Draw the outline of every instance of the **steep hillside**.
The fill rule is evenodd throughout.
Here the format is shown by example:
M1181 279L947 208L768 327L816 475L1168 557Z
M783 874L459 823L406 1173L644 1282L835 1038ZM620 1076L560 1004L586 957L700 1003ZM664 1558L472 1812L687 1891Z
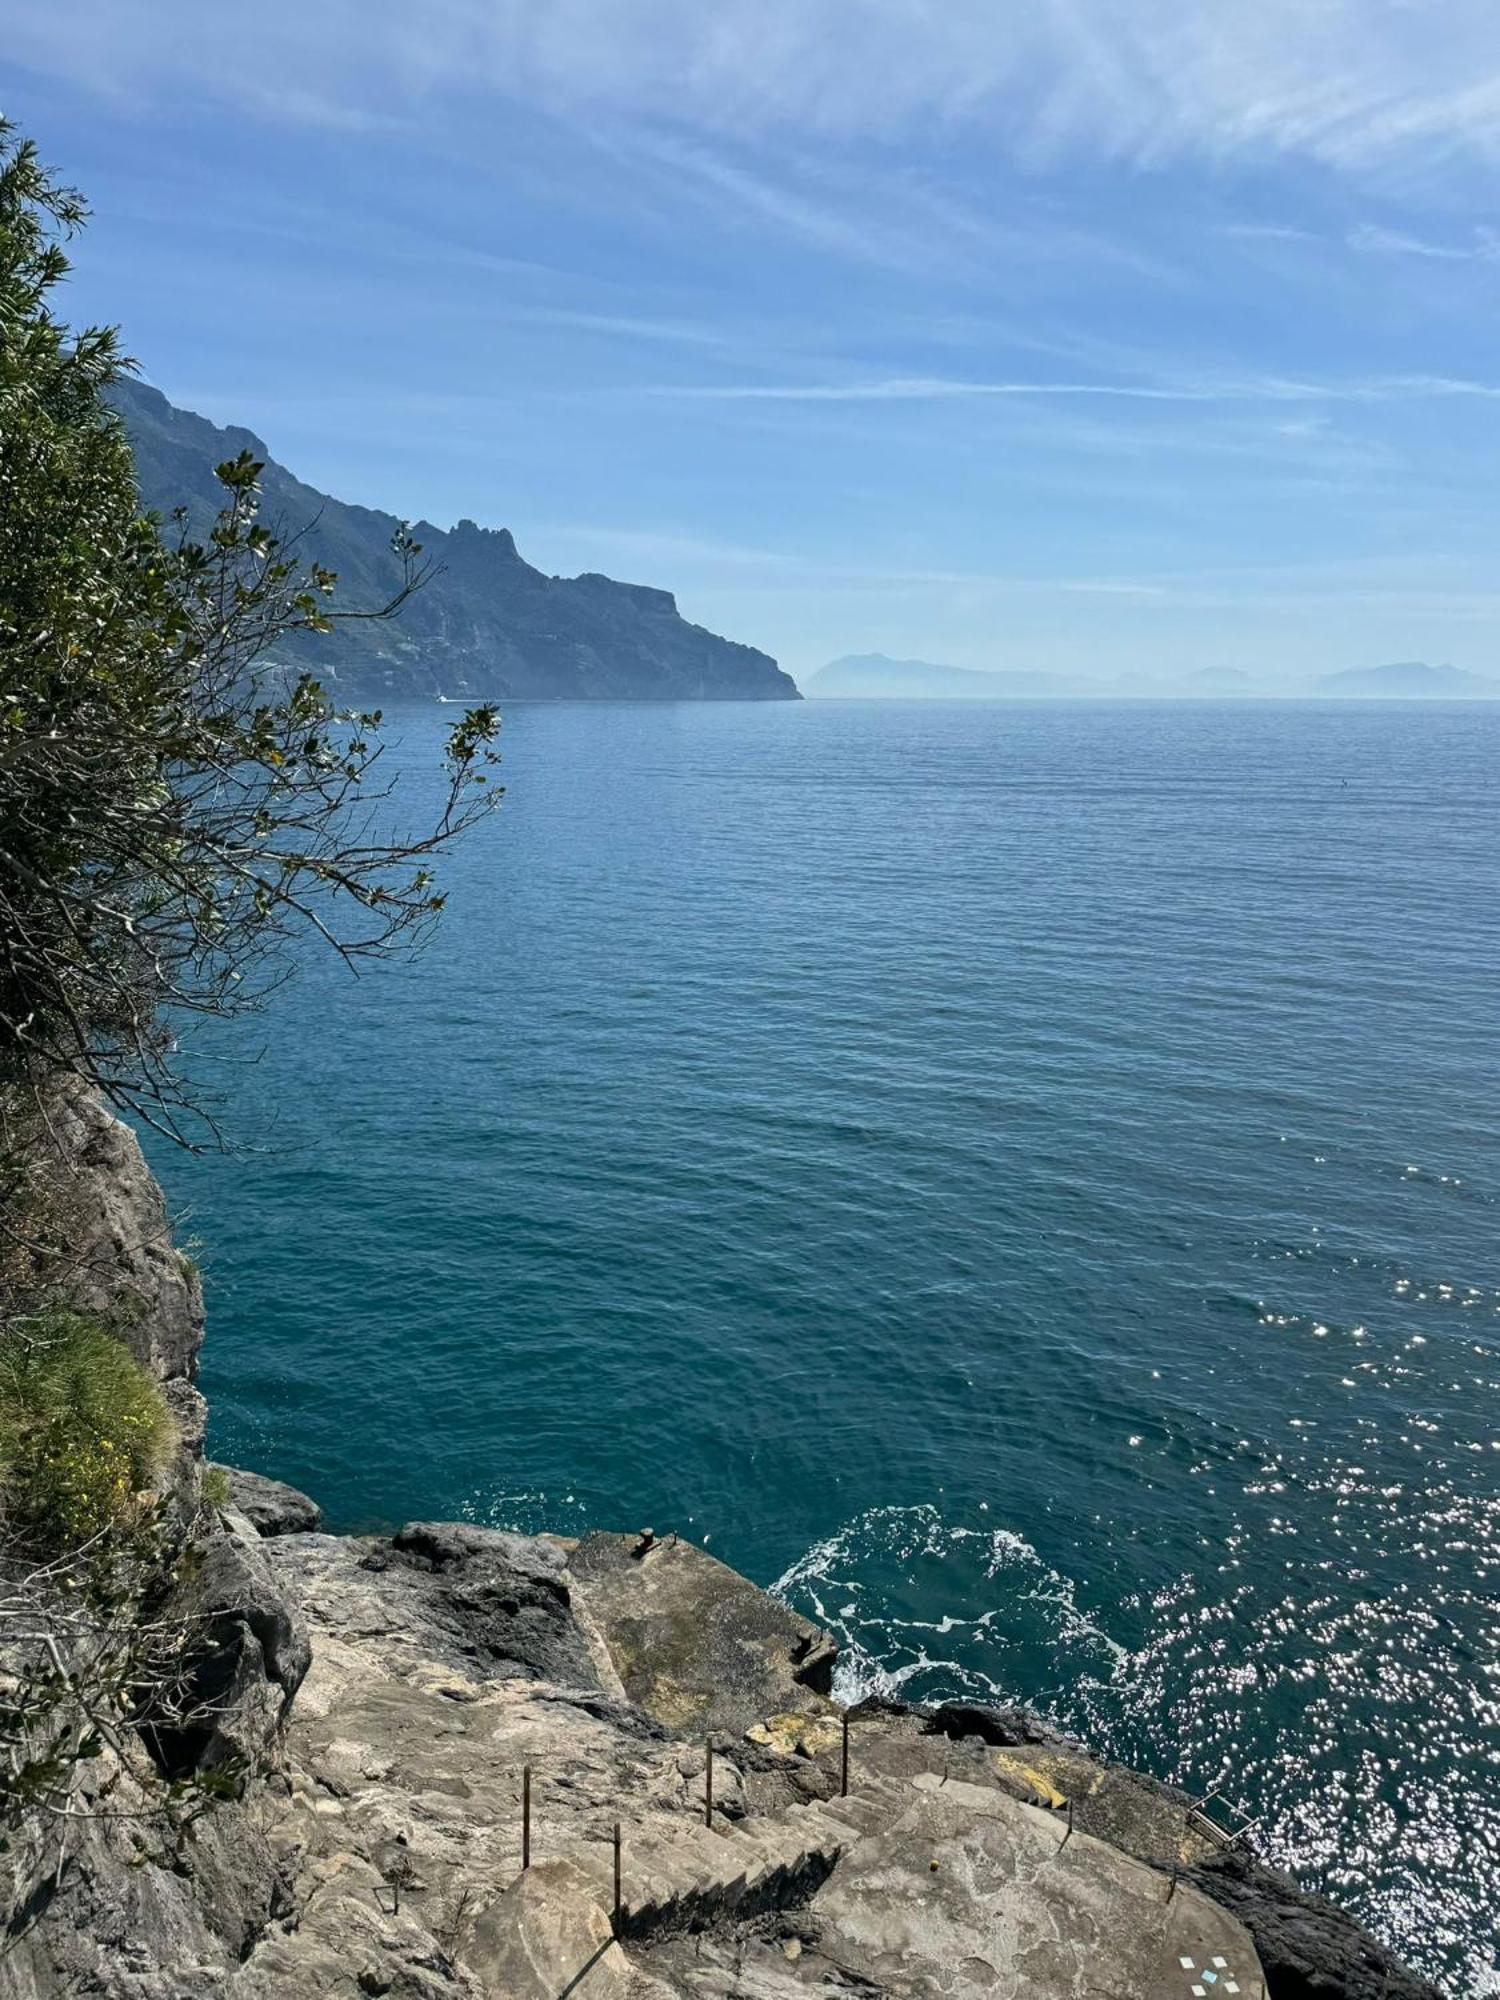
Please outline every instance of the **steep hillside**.
M768 655L684 621L670 592L587 574L572 579L546 576L523 560L508 529L487 530L465 520L449 531L417 523L416 538L443 569L394 620L346 625L325 637L308 636L285 647L286 658L309 664L342 696L364 700L433 695L570 699L798 699L796 686ZM399 576L389 548L395 517L332 498L307 485L270 458L266 445L245 429L220 427L171 405L159 391L128 381L113 392L132 436L143 502L164 513L185 505L196 529L204 528L219 503L213 465L247 448L266 462L264 514L288 531L306 530L301 550L339 573L338 603L359 609L387 600Z

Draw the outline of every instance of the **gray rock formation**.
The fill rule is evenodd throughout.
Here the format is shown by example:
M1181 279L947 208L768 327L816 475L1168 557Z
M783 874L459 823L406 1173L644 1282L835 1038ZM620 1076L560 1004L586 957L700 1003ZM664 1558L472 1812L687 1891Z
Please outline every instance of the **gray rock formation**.
M229 1803L197 1823L179 1846L163 1838L138 1772L105 1756L78 1803L95 1816L79 1818L67 1831L46 1818L29 1825L0 1858L0 1896L4 1897L5 1927L0 1942L0 2000L74 2000L74 1996L116 1996L118 2000L208 2000L222 1993L225 1977L276 1919L292 1911L291 1894L275 1852L243 1807Z
M333 1940L347 1923L369 1977L393 1991L550 2000L571 1988L638 1999L737 1989L703 1984L703 1941L734 1965L768 1912L805 1909L809 1933L795 1963L772 1951L763 1970L767 1993L812 1987L978 2000L981 1994L1078 1994L1107 1935L1132 1995L1178 1993L1181 1955L1226 1960L1247 2000L1264 2000L1253 1947L1242 1925L1197 1891L1033 1803L1026 1781L979 1739L956 1742L901 1710L857 1718L851 1795L838 1797L839 1729L803 1729L790 1748L763 1741L768 1714L820 1722L827 1700L796 1677L802 1661L828 1657L822 1637L699 1551L668 1543L632 1557L633 1537L591 1537L573 1548L473 1529L417 1527L384 1542L298 1535L262 1544L277 1581L301 1601L315 1632L313 1665L292 1712L284 1746L289 1793L273 1835L299 1911L312 1902L320 1924L274 1922L227 1987L230 1995L343 1992ZM728 1665L714 1692L715 1812L707 1820L702 1694ZM522 1873L524 1773L531 1771L530 1872ZM622 1829L622 1904L614 1909L613 1832ZM644 1664L658 1635L668 1666L658 1674ZM495 1672L503 1646L515 1645L511 1672ZM650 1713L627 1698L642 1676ZM524 1619L528 1593L546 1617Z
M1261 1863L1251 1851L1232 1849L1220 1853L1192 1871L1195 1884L1240 1919L1255 1940L1274 2000L1403 2000L1439 2000L1434 1986L1407 1968L1344 1911L1299 1889L1289 1878Z
M550 1541L460 1525L411 1524L390 1540L305 1534L264 1544L266 1560L285 1588L305 1602L315 1623L341 1628L355 1621L364 1635L380 1635L389 1648L391 1672L399 1674L407 1658L470 1682L544 1678L567 1687L600 1690L599 1670L586 1638L571 1614L563 1548Z
M264 1765L277 1754L286 1708L307 1663L306 1626L260 1561L258 1537L245 1521L202 1509L199 1495L204 1407L196 1382L203 1321L200 1283L192 1261L175 1250L165 1201L132 1132L95 1097L74 1088L50 1099L36 1121L34 1166L66 1242L66 1255L48 1271L56 1296L103 1317L160 1384L177 1420L179 1448L166 1481L169 1519L193 1539L183 1585L139 1610L177 1644L173 1719L78 1766L69 1819L38 1809L0 1850L0 2000L53 2000L53 1996L114 1993L183 2000L222 1992L223 1977L289 1900L274 1853L246 1803L231 1799L174 1834L161 1811L161 1775ZM24 1578L26 1565L9 1565L6 1584ZM10 1662L0 1647L0 1685Z
M567 1558L575 1596L603 1640L627 1697L670 1729L697 1734L713 1730L740 1730L775 1714L810 1709L830 1693L836 1648L825 1635L699 1548L674 1536L647 1543L644 1537L594 1533L575 1545Z
M282 1481L235 1467L217 1466L205 1469L221 1473L227 1482L232 1508L252 1524L259 1536L266 1537L315 1531L321 1526L322 1510L309 1496Z
M256 1769L266 1762L311 1660L310 1642L304 1618L270 1573L255 1529L246 1518L226 1509L217 1530L204 1536L183 1585L165 1610L182 1623L189 1638L184 1666L184 1717L179 1726L151 1731L151 1746L158 1763L173 1777L222 1766Z
M1263 1863L1243 1841L1226 1841L1180 1789L1093 1755L1025 1709L953 1704L940 1707L921 1717L921 1729L964 1744L985 1744L996 1767L1023 1797L1028 1790L1043 1803L1066 1798L1075 1824L1157 1868L1177 1872L1243 1922L1258 1950L1274 2000L1440 2000L1435 1987L1408 1969L1345 1911L1297 1888L1290 1879Z
M551 2000L568 1991L614 2000L790 2000L813 1992L909 1996L909 2000L1037 2000L1088 1993L1184 2000L1194 1981L1245 2000L1375 1995L1382 1975L1400 2000L1435 2000L1431 1989L1365 1951L1370 1942L1328 1906L1298 1896L1196 1822L1179 1795L1096 1761L1025 1712L871 1704L851 1717L851 1788L840 1793L839 1737L827 1699L797 1676L804 1661L826 1656L819 1635L699 1551L668 1543L635 1557L633 1537L590 1538L576 1546L459 1526L415 1525L388 1539L299 1534L256 1540L248 1521L230 1516L229 1543L203 1580L204 1603L246 1599L240 1557L312 1627L311 1664L277 1738L276 1775L200 1822L185 1857L131 1858L98 1833L14 1954L0 1958L0 1995L268 2000L383 1992L422 2000ZM296 1637L243 1615L269 1671L294 1681L306 1657ZM726 1660L732 1671L715 1693L713 1811L707 1819L701 1693ZM645 1672L643 1650L662 1634L669 1671ZM530 1869L523 1872L523 1797L530 1772ZM614 1828L622 1830L621 1901L614 1906Z
M186 1453L195 1459L201 1450L206 1410L196 1385L203 1328L202 1287L194 1262L175 1246L166 1202L132 1131L89 1091L70 1087L49 1100L39 1122L38 1168L47 1189L47 1203L65 1235L68 1253L54 1276L54 1289L69 1301L106 1319L161 1385L172 1408Z

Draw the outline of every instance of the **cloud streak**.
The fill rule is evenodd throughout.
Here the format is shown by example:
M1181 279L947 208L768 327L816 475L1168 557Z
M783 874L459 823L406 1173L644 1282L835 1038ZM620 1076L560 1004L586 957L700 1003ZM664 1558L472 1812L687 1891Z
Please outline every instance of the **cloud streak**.
M560 0L427 0L416 10L401 0L263 0L254 10L166 7L154 0L11 0L6 27L11 61L67 76L119 97L189 88L291 117L344 123L430 114L438 101L511 98L590 118L604 111L712 132L891 138L921 130L969 130L1035 164L1072 156L1140 163L1295 155L1354 172L1393 162L1500 159L1500 55L1491 0L1444 0L1441 7L1388 0L1260 0L1253 8L1232 0L1037 0L1004 9L986 0Z
M1492 229L1478 228L1469 244L1442 243L1374 224L1360 224L1350 231L1346 240L1352 249L1379 255L1409 256L1432 261L1468 263L1500 263L1500 239Z
M655 385L646 393L696 401L860 404L926 402L998 398L1107 399L1175 404L1348 402L1379 403L1413 400L1466 398L1488 401L1500 400L1500 384L1430 375L1406 375L1327 383L1274 378L1231 382L1198 382L1164 385L1075 381L1019 380L981 381L939 377L902 377L839 383L747 383L712 385Z
M915 276L939 269L951 280L1004 273L1013 285L1023 274L1081 264L1129 273L1172 288L1181 284L1180 274L1160 256L1146 255L1117 235L1082 226L1056 209L1013 194L999 214L980 208L947 186L908 170L878 171L867 160L853 166L827 154L778 150L774 157L652 129L593 137L624 168L644 170L674 205L687 196L723 223L740 218L822 253Z

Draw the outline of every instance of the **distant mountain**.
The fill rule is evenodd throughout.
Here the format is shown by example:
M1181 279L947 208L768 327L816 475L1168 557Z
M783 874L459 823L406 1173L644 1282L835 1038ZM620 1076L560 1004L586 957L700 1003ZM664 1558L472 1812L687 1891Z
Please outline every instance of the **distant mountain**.
M1500 699L1500 681L1447 665L1432 666L1421 662L1405 662L1339 671L1319 678L1314 689L1320 695L1351 698L1419 699Z
M862 656L844 656L827 664L808 678L803 691L810 698L921 698L985 700L1055 696L1074 692L1074 683L1046 673L977 671L916 660L898 660L874 654Z
M510 531L461 521L450 531L415 523L416 539L443 568L393 620L337 626L330 635L302 635L285 643L277 657L310 667L341 696L368 702L409 695L578 699L799 699L797 687L768 655L684 621L670 592L587 574L570 579L547 576L521 559ZM213 466L247 448L265 462L263 518L305 533L299 552L338 572L337 604L363 609L387 601L398 583L398 565L389 552L395 517L332 498L305 484L271 458L264 444L246 429L220 427L173 406L157 390L126 380L112 392L132 438L142 503L165 514L185 505L195 530L204 529L220 504Z
M1253 676L1241 668L1218 666L1171 674L1088 678L1019 671L988 672L875 654L844 656L815 671L802 685L808 698L991 700L1065 698L1182 700L1329 697L1352 699L1500 699L1500 681L1453 667L1410 662L1334 672L1314 681Z

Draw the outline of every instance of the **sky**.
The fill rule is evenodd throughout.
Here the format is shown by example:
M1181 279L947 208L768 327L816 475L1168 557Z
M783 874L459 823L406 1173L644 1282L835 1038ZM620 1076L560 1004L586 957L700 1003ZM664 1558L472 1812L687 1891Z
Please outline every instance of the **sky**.
M1491 0L636 0L270 0L232 8L142 0L7 0L0 105L90 199L94 220L75 248L69 317L118 322L145 376L181 405L256 430L284 464L323 489L413 518L511 526L526 557L552 573L593 569L674 589L687 616L769 650L799 677L837 654L881 651L977 668L1103 674L1137 685L1212 668L1291 676L1415 658L1500 674L1500 180L1500 17Z

